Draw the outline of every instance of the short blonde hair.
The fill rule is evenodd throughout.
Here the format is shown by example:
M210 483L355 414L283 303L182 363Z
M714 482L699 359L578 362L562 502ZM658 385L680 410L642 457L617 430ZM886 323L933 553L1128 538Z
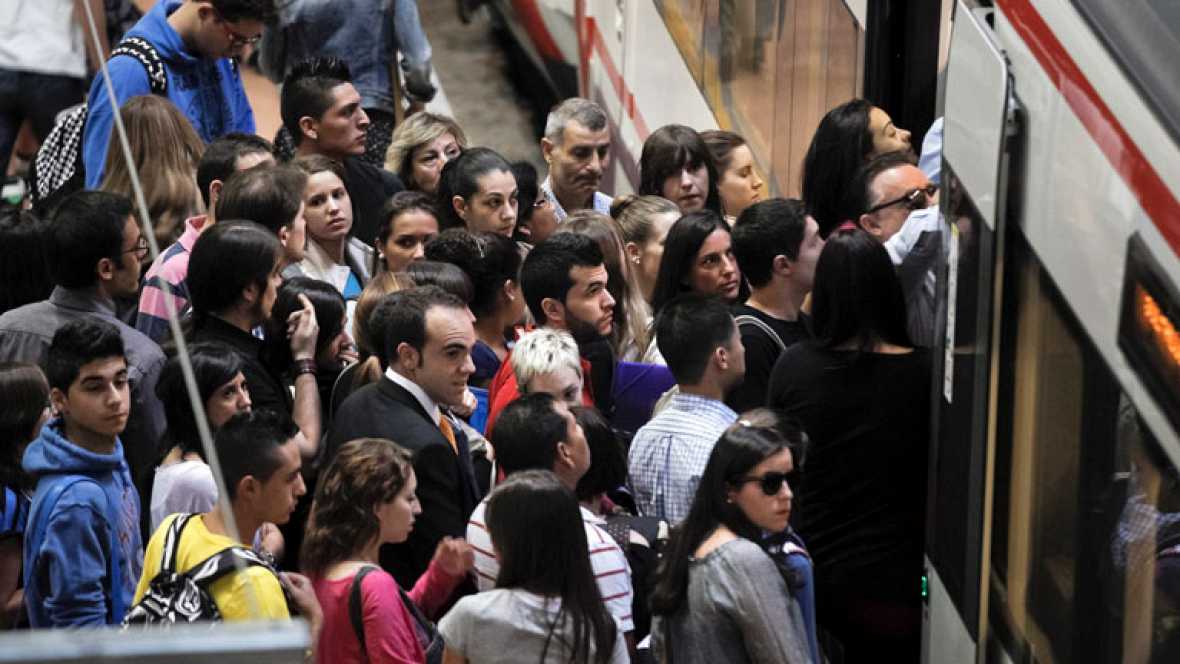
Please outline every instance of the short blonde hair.
M527 392L527 386L532 379L542 374L551 373L567 367L576 371L582 377L581 359L577 344L570 333L563 330L542 327L523 335L513 348L510 359L519 391L523 394Z
M415 150L432 142L444 134L450 133L461 148L467 148L467 140L463 131L456 121L448 116L423 111L411 115L395 128L385 159L385 169L396 173L408 189L417 190L418 186L412 179L412 157Z

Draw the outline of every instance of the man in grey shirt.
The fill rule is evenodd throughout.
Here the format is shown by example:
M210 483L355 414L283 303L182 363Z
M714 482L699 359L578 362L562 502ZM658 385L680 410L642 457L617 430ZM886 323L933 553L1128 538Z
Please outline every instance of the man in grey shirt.
M152 340L116 317L115 298L137 296L141 261L146 257L148 246L132 213L131 201L120 195L94 191L81 191L65 199L56 210L46 235L46 252L49 270L56 287L48 300L25 305L0 316L0 361L23 361L43 364L54 333L68 323L89 316L101 318L118 326L126 351L131 395L130 416L122 438L126 458L136 482L155 460L157 445L165 426L162 407L155 394L155 385L165 361L164 353Z

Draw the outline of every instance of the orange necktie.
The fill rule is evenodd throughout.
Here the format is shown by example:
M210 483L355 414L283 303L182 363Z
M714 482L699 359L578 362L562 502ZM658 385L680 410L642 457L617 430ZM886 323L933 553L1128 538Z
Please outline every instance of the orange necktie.
M450 444L457 456L458 453L457 444L454 431L445 413L440 412L439 429Z

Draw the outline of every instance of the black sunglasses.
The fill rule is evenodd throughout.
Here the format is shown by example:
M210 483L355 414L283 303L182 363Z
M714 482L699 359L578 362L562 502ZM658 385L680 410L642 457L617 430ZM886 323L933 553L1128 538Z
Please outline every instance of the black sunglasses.
M866 214L871 214L883 209L903 202L909 210L919 210L928 207L928 201L938 192L938 186L932 183L924 187L915 189L898 198L875 206L866 211Z
M739 479L739 483L758 482L763 493L768 496L773 496L778 494L784 484L793 477L793 473L785 473L773 471L768 472L761 476L747 476Z

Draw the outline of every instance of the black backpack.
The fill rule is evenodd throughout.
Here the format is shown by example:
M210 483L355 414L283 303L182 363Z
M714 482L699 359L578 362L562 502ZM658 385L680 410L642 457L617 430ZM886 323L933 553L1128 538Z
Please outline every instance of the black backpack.
M88 111L88 103L83 103L63 113L36 153L30 169L31 196L36 210L48 212L64 197L83 188L85 180L82 147L85 124ZM151 93L163 96L167 93L167 78L163 62L156 48L148 41L139 37L129 37L122 41L111 50L111 58L122 55L129 56L141 63L148 77Z
M211 556L183 573L176 572L176 563L181 534L190 520L200 515L183 514L176 517L169 526L162 551L160 570L152 580L143 598L129 610L123 621L123 626L165 626L170 624L221 620L221 615L209 591L211 584L227 574L238 570L239 565L265 567L274 573L274 569L255 552L245 547L230 547Z

